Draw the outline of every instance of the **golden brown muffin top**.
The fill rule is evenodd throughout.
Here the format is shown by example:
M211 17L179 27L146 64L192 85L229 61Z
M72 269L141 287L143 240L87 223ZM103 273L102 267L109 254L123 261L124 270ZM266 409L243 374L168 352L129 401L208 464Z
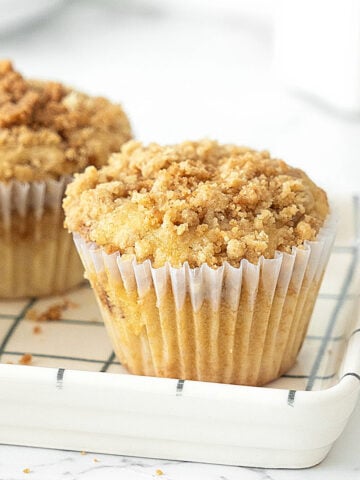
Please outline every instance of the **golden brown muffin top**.
M314 240L329 211L326 193L314 184L303 171L288 166L284 161L271 158L267 151L258 152L247 148L230 145L221 145L214 141L205 140L197 142L185 142L179 145L163 146L152 144L146 147L134 141L126 143L119 154L112 154L109 165L97 170L90 166L69 185L64 203L66 215L66 225L70 231L77 232L84 238L105 248L108 253L119 251L122 255L134 254L138 262L150 259L154 267L162 267L167 261L176 268L187 260L192 268L205 263L212 267L217 267L225 261L237 267L243 257L256 264L260 256L273 259L275 251L291 252L291 247L303 245L305 240Z
M27 182L60 177L84 170L89 165L100 167L106 163L111 152L118 151L123 143L131 138L131 131L129 121L119 105L114 105L104 98L88 96L70 89L57 82L32 81L23 78L13 67L10 61L0 61L0 182L14 179Z

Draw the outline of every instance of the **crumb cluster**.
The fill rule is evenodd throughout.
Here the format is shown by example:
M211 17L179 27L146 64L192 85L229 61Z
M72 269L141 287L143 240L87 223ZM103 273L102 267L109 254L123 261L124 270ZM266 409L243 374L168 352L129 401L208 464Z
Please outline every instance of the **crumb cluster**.
M54 303L49 306L45 311L39 312L34 308L29 309L26 313L25 317L26 319L38 322L49 321L57 321L61 319L62 313L71 308L76 308L77 306L75 303L65 298L59 302Z
M27 80L14 69L10 61L0 61L0 181L8 181L14 179L21 181L34 181L52 178L56 179L63 175L81 171L88 165L102 166L107 160L110 153L118 150L122 144L131 138L131 131L129 121L120 106L113 104L101 97L91 97L68 88L59 83Z
M22 365L31 365L32 361L32 355L28 353L24 353L26 354L23 354L21 358L20 358L18 363Z
M261 256L272 258L276 250L290 252L292 247L303 245L304 240L314 240L329 211L326 193L314 184L303 171L291 167L281 160L272 158L267 151L258 152L248 148L231 145L222 145L208 139L197 142L185 142L179 145L163 146L152 144L146 147L135 141L126 143L119 154L112 154L109 165L99 169L90 166L68 186L64 207L66 214L66 225L70 231L80 233L85 239L105 248L108 253L119 251L124 255L135 255L139 262L150 259L155 267L160 267L168 261L176 267L187 261L193 268L205 263L215 268L226 261L237 267L244 257L255 264Z

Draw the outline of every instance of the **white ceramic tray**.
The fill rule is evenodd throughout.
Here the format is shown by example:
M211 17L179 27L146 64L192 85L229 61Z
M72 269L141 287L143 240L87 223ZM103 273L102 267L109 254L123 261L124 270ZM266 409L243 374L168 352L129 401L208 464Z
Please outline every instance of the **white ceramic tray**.
M26 300L19 302L0 302L0 396L0 442L6 443L173 459L262 467L300 468L314 465L323 459L344 428L356 403L360 388L360 321L358 308L360 287L359 250L359 199L353 196L337 202L340 215L339 233L305 343L294 368L280 379L266 387L260 388L136 376L128 375L113 355L91 291L86 285L66 296L72 302L59 319L39 323L26 319L31 308L41 314L62 299L56 298ZM32 366L16 365L24 353L32 353ZM40 326L41 333L34 333L34 326Z

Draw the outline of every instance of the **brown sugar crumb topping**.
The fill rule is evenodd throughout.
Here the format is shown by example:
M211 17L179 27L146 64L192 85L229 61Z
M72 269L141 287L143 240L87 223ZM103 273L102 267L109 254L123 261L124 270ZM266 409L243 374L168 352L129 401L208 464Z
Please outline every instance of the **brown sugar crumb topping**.
M64 204L66 215L66 224L70 231L77 232L87 240L104 247L107 252L119 251L124 255L135 255L139 262L150 259L155 267L160 267L168 261L176 267L187 261L192 268L205 263L215 268L225 261L236 267L244 257L255 264L260 257L273 258L276 250L290 253L292 246L302 246L305 240L314 240L329 211L326 193L314 184L303 171L291 167L281 160L272 158L267 151L259 152L248 148L231 145L222 145L214 141L205 140L197 142L185 142L179 145L165 146L154 144L145 147L133 140L124 145L120 153L112 155L109 165L97 170L91 166L69 186Z
M127 117L119 105L114 105L104 98L92 97L70 89L57 82L34 81L25 79L19 72L15 71L10 61L0 61L0 181L6 181L14 178L21 181L32 181L53 178L83 170L88 165L102 166L106 162L110 153L118 150L123 143L131 138L131 131Z

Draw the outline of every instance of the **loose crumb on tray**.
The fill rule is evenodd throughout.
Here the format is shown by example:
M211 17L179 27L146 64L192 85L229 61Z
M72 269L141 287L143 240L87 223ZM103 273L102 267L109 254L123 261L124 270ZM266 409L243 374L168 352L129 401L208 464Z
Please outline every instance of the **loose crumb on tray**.
M33 332L34 334L38 334L42 333L42 328L39 326L37 325L33 327Z
M31 473L31 470L28 468L24 468L23 471L23 473L27 474Z
M32 355L28 353L26 353L20 358L18 363L22 365L30 365L32 362Z
M165 473L160 469L157 469L155 473L157 476L161 476Z
M76 308L77 304L67 299L65 299L60 302L52 304L46 310L42 312L38 312L36 308L29 309L24 317L28 320L35 321L55 321L60 320L63 312L71 308Z

